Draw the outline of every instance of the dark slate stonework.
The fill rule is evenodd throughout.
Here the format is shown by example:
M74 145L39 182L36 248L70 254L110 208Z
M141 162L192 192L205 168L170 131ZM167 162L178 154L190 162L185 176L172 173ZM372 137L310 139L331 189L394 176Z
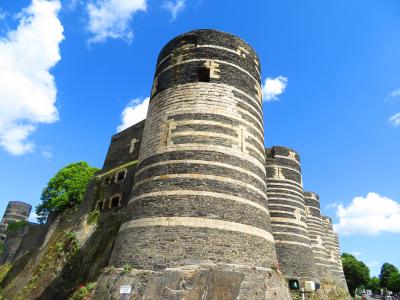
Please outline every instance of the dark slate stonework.
M287 278L298 278L303 281L308 280L317 280L317 275L315 269L314 255L312 251L306 221L306 212L303 195L300 161L299 154L290 148L279 146L275 146L266 150L266 171L267 181L268 207L270 212L272 229L275 240L279 266Z
M24 202L18 201L10 201L7 206L0 225L0 242L4 242L6 238L6 232L7 226L10 222L27 221L29 217L32 207L30 204Z
M132 190L143 131L145 120L144 120L114 135L112 138L102 170L97 173L92 181L89 185L85 197L84 210L89 211L93 210L97 208L104 212L119 210L126 206L129 201ZM118 202L117 197L121 198Z
M162 50L159 57L133 187L132 198L128 206L126 219L122 225L109 263L118 267L128 264L141 269L156 270L184 265L189 261L205 261L273 267L276 263L276 253L267 208L265 173L265 155L263 145L264 141L259 61L253 49L240 39L229 34L212 30L198 30L181 35L169 42Z
M320 279L329 279L332 277L330 256L328 253L326 245L323 238L325 234L321 216L319 196L315 193L311 192L304 192L304 196L307 214L307 224L309 235L311 240L311 244L314 255L317 273Z

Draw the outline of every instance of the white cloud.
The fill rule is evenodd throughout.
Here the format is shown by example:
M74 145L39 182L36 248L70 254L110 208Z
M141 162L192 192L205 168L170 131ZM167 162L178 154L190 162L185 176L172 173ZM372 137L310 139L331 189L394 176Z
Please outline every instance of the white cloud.
M346 207L339 205L336 212L339 222L334 225L334 230L339 233L345 235L358 234L375 235L383 232L400 233L400 203L376 193L369 192L366 197L355 197L350 204Z
M399 89L392 91L385 99L385 101L388 101L392 99L393 98L395 98L400 97L400 89Z
M27 140L30 134L34 132L40 123L52 123L58 120L58 112L55 106L57 89L54 82L54 78L49 71L61 59L59 45L63 38L63 27L57 15L61 7L60 1L33 0L30 5L18 14L19 24L16 29L8 32L4 38L0 38L0 146L13 155L20 155L34 150L34 143Z
M133 18L134 14L140 11L146 11L147 7L146 0L92 0L87 5L87 10L89 19L88 22L88 29L92 36L88 42L103 42L109 38L116 39L123 39L130 42L133 37L133 33L129 25Z
M360 255L363 254L359 251L354 251L356 252L352 252L351 254L356 257L362 256Z
M390 123L394 126L396 126L394 127L400 126L400 112L398 113L397 113L389 118L388 122L389 120L389 124Z
M52 150L51 147L47 146L45 147L41 147L41 149L40 153L45 159L50 160L53 156Z
M279 76L275 78L268 77L265 81L263 87L262 85L263 95L263 99L264 101L268 101L279 100L277 96L283 93L287 85L288 80L287 78L282 76Z
M325 206L327 207L324 208L329 209L335 209L339 204L336 202L332 202L334 203L331 203Z
M139 99L135 99L131 101L121 114L122 123L118 126L117 131L118 132L119 132L145 119L147 115L147 113L149 102L149 97L148 97L143 100Z
M171 1L166 1L163 3L163 7L171 13L171 21L175 21L177 17L178 14L184 9L185 5L185 0L176 0L175 2Z

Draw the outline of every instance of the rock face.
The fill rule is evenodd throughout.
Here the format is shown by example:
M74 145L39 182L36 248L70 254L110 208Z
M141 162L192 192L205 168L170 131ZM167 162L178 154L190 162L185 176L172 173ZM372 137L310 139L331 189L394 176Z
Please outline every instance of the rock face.
M271 217L271 221L278 259L280 268L287 278L296 278L304 282L305 280L318 281L315 269L314 256L311 247L309 234L307 229L305 204L304 202L300 158L299 154L290 148L279 146L275 146L267 150L266 158L267 193L268 197L268 207Z
M269 267L275 266L277 260L267 207L265 172L264 140L259 61L253 49L242 40L229 34L213 30L198 30L181 35L169 42L159 55L147 117L143 135L132 195L127 211L127 215L115 243L110 263L117 267L128 264L141 269L157 270L184 265L191 259Z
M176 268L168 268L162 271L150 271L136 270L126 271L114 269L109 269L99 277L98 286L92 298L101 300L112 299L121 299L120 286L127 285L132 287L132 292L129 299L146 300L212 300L216 299L220 300L277 299L289 299L289 294L282 279L282 275L271 269L219 264L199 264L195 265L189 265Z

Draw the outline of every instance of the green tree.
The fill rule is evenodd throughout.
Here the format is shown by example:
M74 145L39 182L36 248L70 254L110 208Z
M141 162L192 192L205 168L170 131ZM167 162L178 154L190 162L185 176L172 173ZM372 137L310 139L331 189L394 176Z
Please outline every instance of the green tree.
M392 272L388 280L387 286L388 290L389 290L395 293L399 293L400 291L400 273L396 272Z
M392 273L399 273L399 270L392 264L388 263L384 263L381 268L381 272L379 277L380 279L380 284L382 288L387 288L388 286L388 282L389 278Z
M367 289L368 289L374 292L375 293L379 293L381 289L380 284L379 277L378 279L375 275L374 277L372 277L367 285Z
M343 252L342 256L342 260L343 268L346 280L350 293L354 296L355 291L357 287L365 286L369 283L370 279L370 273L369 269L363 262L358 260L352 255Z
M47 185L44 189L41 196L41 203L36 208L36 212L39 223L44 223L50 214L57 214L69 208L77 206L81 203L85 193L87 185L95 173L98 169L90 166L87 162L79 162L70 164L59 170L55 176L51 178Z

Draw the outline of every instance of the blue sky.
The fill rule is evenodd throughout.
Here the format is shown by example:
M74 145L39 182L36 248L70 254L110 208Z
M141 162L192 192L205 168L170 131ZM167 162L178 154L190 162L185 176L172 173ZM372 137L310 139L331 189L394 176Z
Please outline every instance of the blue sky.
M240 36L255 48L261 59L264 88L265 144L289 146L299 151L302 159L304 188L319 193L323 212L331 216L339 233L342 251L353 253L370 266L375 276L383 262L391 262L400 267L400 256L396 253L400 246L400 187L399 180L400 158L400 3L396 0L339 0L333 1L305 0L247 1L175 0L171 1L139 0L55 0L51 2L43 0L0 0L0 177L0 213L9 200L18 200L38 204L42 189L58 169L71 162L84 160L97 167L102 166L111 135L141 117L146 112L146 99L150 92L157 55L163 44L178 34L198 28L215 28Z

